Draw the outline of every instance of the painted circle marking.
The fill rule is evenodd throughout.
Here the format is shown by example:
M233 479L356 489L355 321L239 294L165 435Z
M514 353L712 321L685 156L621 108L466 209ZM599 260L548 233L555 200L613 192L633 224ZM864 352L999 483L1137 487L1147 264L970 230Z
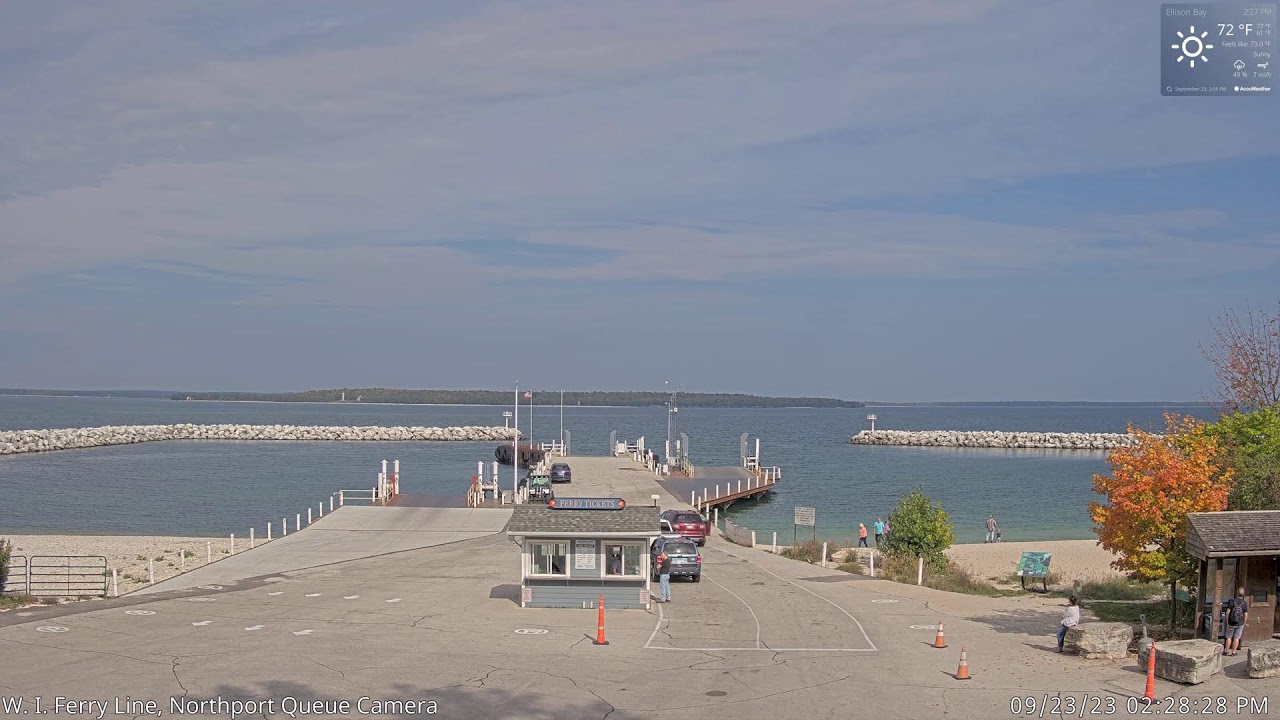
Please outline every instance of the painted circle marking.
M895 599L873 599L872 602L875 603L896 603L899 601Z
M195 597L193 598L189 598L189 602L212 602L216 600L216 598L208 597Z
M156 614L155 611L145 610L128 610L124 612L129 615L140 616L145 616L152 615Z
M521 628L513 631L518 634L535 635L548 634L549 631L545 629L525 628Z
M220 590L224 587L220 585L214 585L206 585L196 586L200 589L213 590Z
M63 626L39 626L36 631L51 633L59 633L68 632L70 628Z
M911 625L910 628L919 630L920 629L935 630L939 629L939 625Z

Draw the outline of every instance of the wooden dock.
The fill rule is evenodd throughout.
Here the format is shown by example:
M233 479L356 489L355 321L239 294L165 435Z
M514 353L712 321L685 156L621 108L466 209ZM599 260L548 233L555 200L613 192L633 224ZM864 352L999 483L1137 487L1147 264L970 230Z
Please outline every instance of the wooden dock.
M693 478L671 474L658 479L664 488L683 501L687 499L691 506L703 513L709 512L714 508L727 509L739 500L756 499L773 490L781 478L781 470L775 467L753 471L743 467L713 467L699 466Z

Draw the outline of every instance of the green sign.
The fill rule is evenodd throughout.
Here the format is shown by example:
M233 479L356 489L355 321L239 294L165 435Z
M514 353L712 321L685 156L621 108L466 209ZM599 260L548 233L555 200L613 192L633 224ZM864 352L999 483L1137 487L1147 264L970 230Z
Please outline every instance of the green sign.
M1039 552L1023 551L1021 556L1017 573L1020 577L1026 577L1041 578L1048 576L1052 553L1048 552Z

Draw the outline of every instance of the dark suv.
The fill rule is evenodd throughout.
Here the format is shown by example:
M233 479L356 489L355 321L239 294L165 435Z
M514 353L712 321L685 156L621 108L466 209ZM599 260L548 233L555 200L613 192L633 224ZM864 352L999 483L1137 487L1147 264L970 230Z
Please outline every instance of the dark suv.
M566 463L555 463L551 465L550 472L551 482L555 483L562 482L571 482L571 471L570 466Z
M675 532L688 539L695 541L699 546L704 545L709 534L709 522L694 510L667 510L661 514L660 519L668 521Z
M696 544L687 538L673 538L664 536L656 539L651 548L651 567L653 568L652 579L659 580L657 557L664 548L671 560L671 576L689 576L693 582L700 582L701 572L701 557Z

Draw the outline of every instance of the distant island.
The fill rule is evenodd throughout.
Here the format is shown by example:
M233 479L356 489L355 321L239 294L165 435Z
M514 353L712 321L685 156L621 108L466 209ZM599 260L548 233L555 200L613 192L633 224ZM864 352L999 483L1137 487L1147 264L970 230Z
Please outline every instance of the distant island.
M390 404L511 405L515 400L514 390L419 390L376 388L344 388L283 393L213 392L179 392L168 395L172 400L217 401L388 403ZM830 398L798 397L772 397L743 394L697 393L678 393L677 402L680 407L734 408L862 408L864 403ZM601 406L664 406L669 398L666 393L634 391L565 391L563 397L564 405ZM534 390L532 404L543 406L558 406L561 401L560 390L542 391ZM529 404L523 390L519 392L522 404Z
M160 399L172 396L175 391L165 390L69 390L0 388L0 396L39 396L62 397L92 397L115 398L149 398Z

